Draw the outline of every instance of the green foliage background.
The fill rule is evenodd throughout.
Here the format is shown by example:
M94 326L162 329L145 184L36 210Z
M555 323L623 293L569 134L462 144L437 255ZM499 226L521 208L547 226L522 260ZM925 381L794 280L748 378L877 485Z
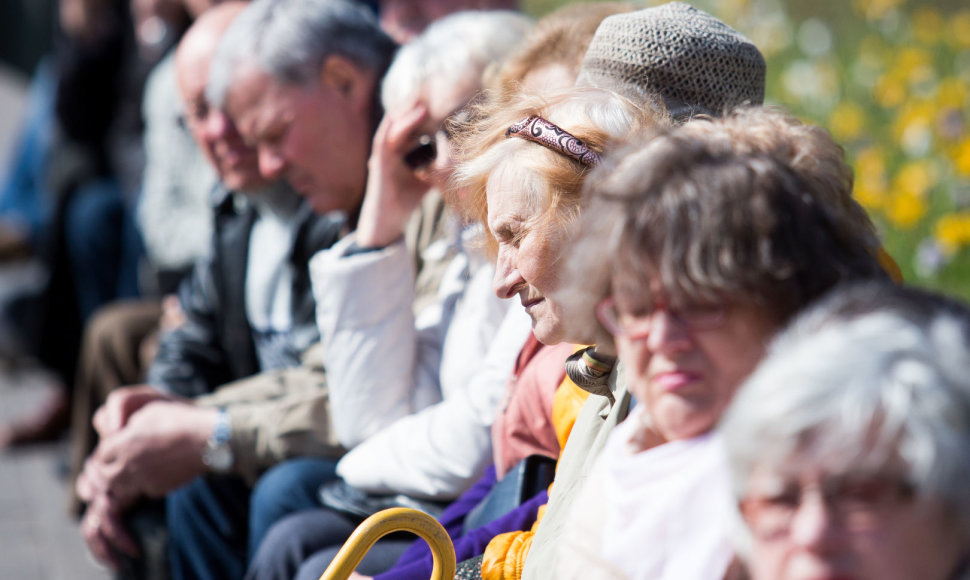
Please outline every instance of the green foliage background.
M825 126L844 147L856 171L856 196L879 226L886 247L901 267L906 280L970 299L970 64L970 6L963 0L924 2L901 0L821 0L814 2L775 0L692 0L692 4L715 15L753 40L768 61L767 102L781 105L806 121ZM522 0L526 12L538 17L573 1L569 0ZM644 7L662 2L637 2Z

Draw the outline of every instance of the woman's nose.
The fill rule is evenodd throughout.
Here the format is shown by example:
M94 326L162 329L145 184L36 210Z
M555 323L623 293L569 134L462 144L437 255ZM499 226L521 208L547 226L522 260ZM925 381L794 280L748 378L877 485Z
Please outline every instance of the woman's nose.
M525 281L519 272L515 263L514 250L503 245L500 245L493 281L493 290L497 296L504 299L513 297L521 288Z
M690 336L684 324L675 316L671 315L668 310L662 308L654 311L651 315L650 329L647 339L648 346L653 353L666 353L686 350L690 348Z
M205 128L206 134L209 139L216 139L225 138L230 122L225 113L216 109L210 109L205 119Z
M838 543L837 538L838 523L829 506L819 494L803 494L802 500L793 516L790 531L791 541L798 546L814 551L825 551Z

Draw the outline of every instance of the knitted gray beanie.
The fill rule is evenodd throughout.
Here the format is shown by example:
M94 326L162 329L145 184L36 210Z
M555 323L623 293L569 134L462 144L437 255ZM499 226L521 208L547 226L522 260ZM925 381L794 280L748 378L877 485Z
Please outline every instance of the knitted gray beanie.
M617 90L659 95L673 117L683 119L697 113L720 115L742 104L761 104L764 99L766 65L762 55L755 45L742 35L712 15L681 2L672 2L664 5L606 17L598 28L584 58L578 83Z

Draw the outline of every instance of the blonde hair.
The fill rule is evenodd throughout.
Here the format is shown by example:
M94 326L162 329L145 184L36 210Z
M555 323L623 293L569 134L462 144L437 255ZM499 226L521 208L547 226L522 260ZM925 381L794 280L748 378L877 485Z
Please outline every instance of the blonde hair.
M600 23L605 17L634 10L634 4L622 2L603 2L573 4L562 7L541 18L526 37L523 43L487 83L488 88L497 90L499 94L513 94L530 74L543 68L558 65L575 81L578 75L587 49Z
M526 117L537 115L557 125L579 139L590 149L598 153L617 147L634 137L666 125L669 121L651 107L633 102L611 91L595 88L571 88L543 99L521 93L507 101L488 100L470 112L471 121L455 131L454 145L459 163L449 189L453 204L468 221L487 225L487 186L490 174L502 172L519 184L518 190L509 194L526 195L535 211L535 217L527 227L541 228L561 226L572 221L578 215L582 186L591 168L541 145L519 138L505 138L508 127ZM497 247L493 237L486 233L485 246L492 255Z

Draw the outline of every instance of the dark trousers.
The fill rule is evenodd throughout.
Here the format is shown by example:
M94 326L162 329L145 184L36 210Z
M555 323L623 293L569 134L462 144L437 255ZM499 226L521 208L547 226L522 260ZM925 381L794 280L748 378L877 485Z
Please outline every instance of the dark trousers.
M319 579L344 543L362 520L325 508L294 513L280 521L271 529L254 557L246 576L247 580L290 580ZM414 541L413 536L398 534L383 539L372 547L357 568L358 572L367 575L374 575L388 570Z
M199 478L167 496L167 520L169 531L169 559L173 579L238 579L243 577L247 563L247 548L251 542L256 545L275 521L286 514L316 506L316 492L322 482L334 477L336 459L298 459L285 462L286 470L271 469L259 481L253 490L241 479L234 477L209 477Z

